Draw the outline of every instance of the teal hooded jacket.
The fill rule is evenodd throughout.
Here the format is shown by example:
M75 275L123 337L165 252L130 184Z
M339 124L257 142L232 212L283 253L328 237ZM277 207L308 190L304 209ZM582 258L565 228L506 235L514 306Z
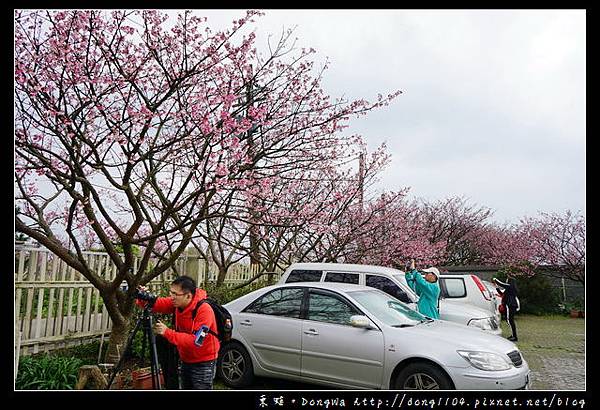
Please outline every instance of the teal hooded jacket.
M405 277L408 284L417 294L419 296L418 307L418 311L424 315L434 319L439 319L438 304L438 300L440 293L440 288L438 282L431 283L424 279L420 273L416 270L412 270L411 272L406 272Z

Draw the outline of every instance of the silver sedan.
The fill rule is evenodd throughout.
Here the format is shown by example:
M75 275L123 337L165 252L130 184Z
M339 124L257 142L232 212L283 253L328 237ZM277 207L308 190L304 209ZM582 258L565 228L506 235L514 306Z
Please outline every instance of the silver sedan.
M340 388L359 389L486 389L523 389L529 387L529 368L516 346L506 339L459 324L427 318L386 293L370 287L337 283L294 283L266 287L248 294L225 305L232 315L234 324L232 341L223 346L217 368L218 374L225 384L234 388L248 386L255 376L273 377Z

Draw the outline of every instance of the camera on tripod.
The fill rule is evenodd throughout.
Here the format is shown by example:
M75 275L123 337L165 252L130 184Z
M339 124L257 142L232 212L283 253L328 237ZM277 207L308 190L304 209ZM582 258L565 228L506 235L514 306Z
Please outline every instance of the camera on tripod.
M129 336L125 347L117 365L113 370L112 374L106 388L109 389L116 375L120 370L126 356L126 353L130 351L134 337L140 329L143 333L142 350L142 358L144 355L147 343L150 350L150 354L152 379L152 385L154 389L161 389L161 383L159 375L160 369L156 344L156 339L152 330L153 326L153 320L151 310L158 297L145 289L136 288L133 294L134 298L140 300L147 302L142 314L139 316L135 325ZM127 286L122 286L121 289L124 293L128 290Z
M137 289L136 288L136 292L134 295L135 298L140 300L147 301L149 306L153 306L156 301L158 296L155 295L148 291Z

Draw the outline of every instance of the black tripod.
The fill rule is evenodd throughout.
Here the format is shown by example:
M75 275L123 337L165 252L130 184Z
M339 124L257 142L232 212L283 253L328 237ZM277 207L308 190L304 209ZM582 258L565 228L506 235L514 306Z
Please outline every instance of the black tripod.
M134 328L129 336L124 350L113 372L106 388L109 389L115 377L120 370L127 353L130 349L135 336L140 329L142 329L144 333L144 337L142 341L142 357L144 357L146 349L146 342L148 342L150 347L151 370L152 378L152 383L153 389L161 389L159 362L156 345L156 337L152 330L153 324L151 311L153 303L148 302L145 307L142 313L139 317Z

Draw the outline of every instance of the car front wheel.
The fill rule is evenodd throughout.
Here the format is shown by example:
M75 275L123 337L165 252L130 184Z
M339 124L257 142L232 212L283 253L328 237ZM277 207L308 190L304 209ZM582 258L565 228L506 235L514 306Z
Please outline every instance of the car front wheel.
M452 383L446 374L434 365L427 363L411 363L400 372L393 383L394 389L399 390L446 390L453 389Z
M235 388L241 388L250 385L254 377L251 359L245 348L240 343L232 342L224 346L219 357L217 365L217 373L219 377L227 386Z

